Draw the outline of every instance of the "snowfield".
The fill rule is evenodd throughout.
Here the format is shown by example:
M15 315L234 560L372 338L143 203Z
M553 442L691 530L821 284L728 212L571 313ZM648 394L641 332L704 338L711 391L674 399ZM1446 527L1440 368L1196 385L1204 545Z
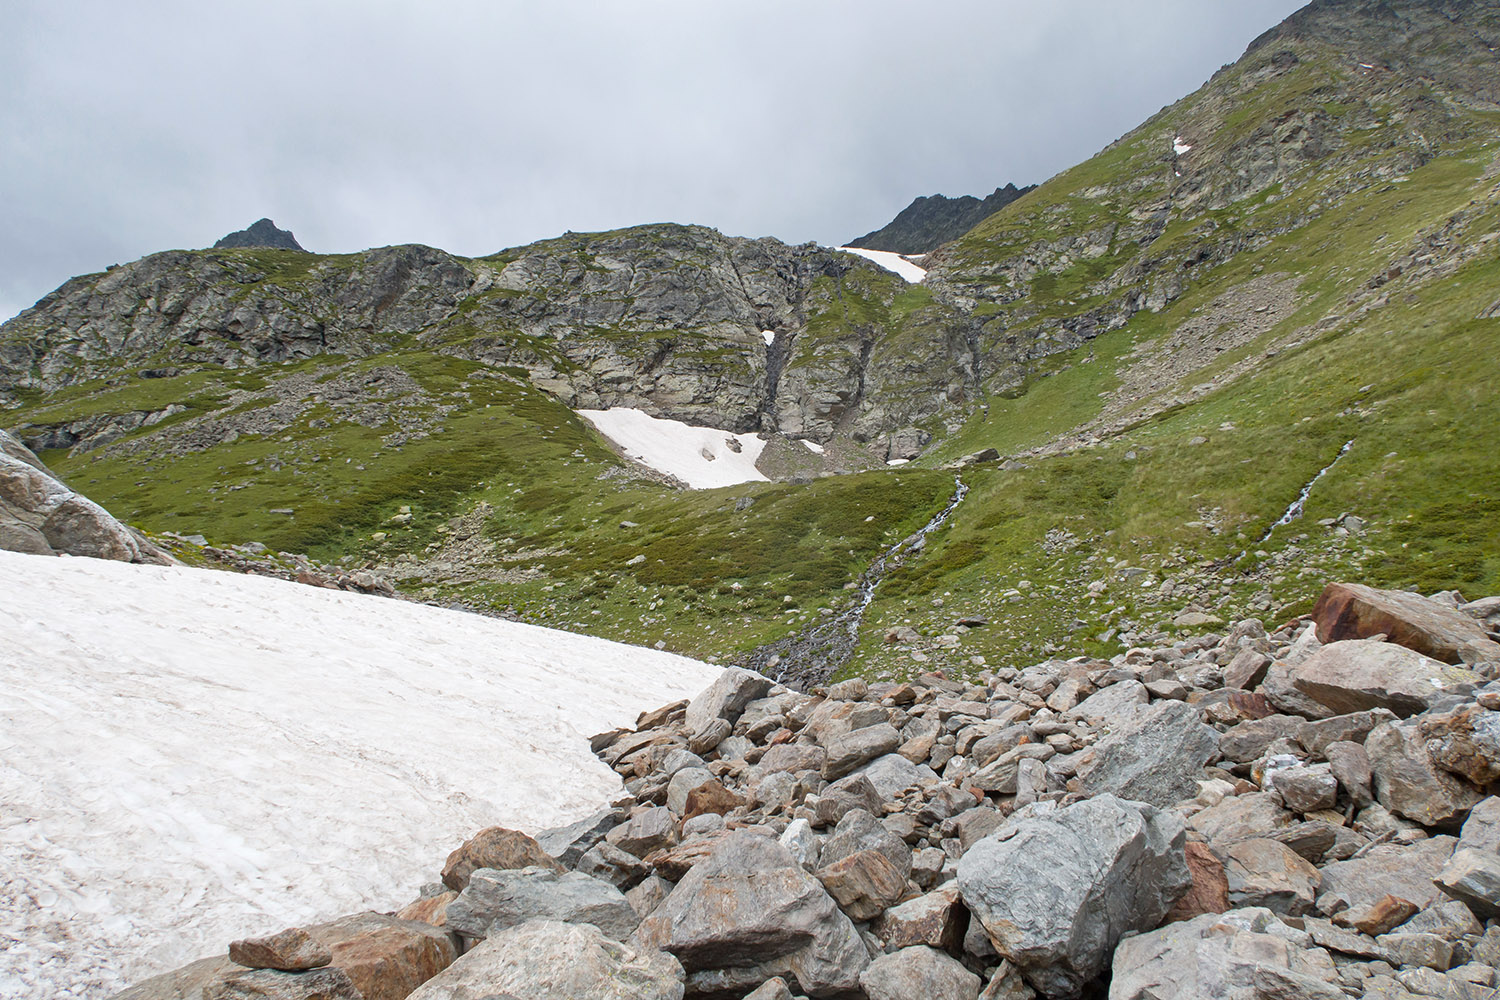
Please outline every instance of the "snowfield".
M845 246L836 249L863 257L884 268L897 274L909 283L921 283L925 278L927 271L900 254Z
M675 477L694 489L707 489L769 479L755 467L766 443L754 434L738 434L710 428L692 426L680 421L658 418L633 408L616 407L605 410L577 410L578 414L592 423L602 434L621 448L628 458Z
M225 948L230 939L372 908L389 911L413 900L422 884L436 880L447 853L483 826L502 824L533 832L584 817L620 791L620 781L588 751L589 734L632 723L639 711L692 695L710 684L718 669L677 655L425 606L222 572L0 553L0 997L98 997Z

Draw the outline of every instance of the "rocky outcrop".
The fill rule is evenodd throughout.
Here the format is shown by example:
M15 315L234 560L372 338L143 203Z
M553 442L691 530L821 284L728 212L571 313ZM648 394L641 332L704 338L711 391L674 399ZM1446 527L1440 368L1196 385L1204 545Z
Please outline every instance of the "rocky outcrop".
M290 231L279 229L269 218L262 218L245 229L228 234L214 243L214 249L253 248L282 249L306 252Z
M172 561L143 536L118 521L97 504L71 490L54 476L29 449L0 429L0 548L32 554L60 554L164 565Z
M1493 641L1475 618L1452 607L1414 593L1376 589L1356 584L1330 584L1324 589L1313 612L1319 639L1324 644L1383 635L1390 642L1405 646L1421 654L1451 664L1500 663L1500 642Z

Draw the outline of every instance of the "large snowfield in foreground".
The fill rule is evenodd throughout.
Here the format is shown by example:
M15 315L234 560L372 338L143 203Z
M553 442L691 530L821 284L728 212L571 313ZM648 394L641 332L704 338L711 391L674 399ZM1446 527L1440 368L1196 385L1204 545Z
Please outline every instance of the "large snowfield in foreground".
M755 467L766 442L753 434L737 434L711 428L693 426L679 421L655 417L634 408L616 407L605 410L578 410L578 414L591 422L602 434L621 448L628 458L675 477L694 489L707 489L769 479Z
M0 552L0 997L107 996L126 985L223 949L230 939L370 908L397 909L437 877L447 853L483 826L503 824L532 832L581 818L620 792L619 780L588 751L589 734L633 722L639 711L698 693L718 669L680 656L430 607L229 573Z

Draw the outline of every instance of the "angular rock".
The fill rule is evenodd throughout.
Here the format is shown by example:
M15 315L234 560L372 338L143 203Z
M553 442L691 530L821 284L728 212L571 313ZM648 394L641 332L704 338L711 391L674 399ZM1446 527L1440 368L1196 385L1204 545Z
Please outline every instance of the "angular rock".
M1268 910L1251 908L1215 915L1209 914L1124 940L1114 954L1109 1000L1340 1000L1344 997L1333 962L1326 952L1314 945L1308 934L1285 925Z
M872 783L862 774L852 774L829 785L820 793L815 812L817 825L822 826L835 823L850 811L861 809L871 812L881 810L883 801Z
M1227 844L1252 837L1265 836L1268 832L1291 825L1293 815L1283 807L1278 796L1268 791L1228 797L1217 805L1201 810L1189 818L1188 824L1214 844Z
M732 724L738 719L747 705L752 701L765 696L772 686L772 681L764 675L740 668L732 667L725 669L708 688L690 701L685 714L685 723L689 733L703 732L713 721L721 719Z
M799 773L805 771L822 771L827 759L827 752L823 747L811 744L799 744L789 743L770 747L756 764L754 771L757 777L777 772Z
M219 978L204 986L201 995L204 1000L364 1000L347 973L337 967L323 967L303 972L289 972L266 969L228 971Z
M1320 912L1336 916L1336 922L1356 927L1386 895L1393 895L1424 907L1440 899L1441 895L1433 882L1453 852L1456 842L1452 837L1438 836L1407 846L1389 844L1377 846L1358 858L1326 865L1321 869L1322 883L1317 903Z
M1198 708L1185 702L1162 701L1126 718L1092 748L1092 762L1078 772L1084 794L1111 793L1125 799L1164 807L1195 794L1202 767L1218 753L1219 733L1200 722Z
M265 937L244 939L231 942L229 946L229 958L237 964L252 969L269 969L295 972L326 966L332 962L332 951L301 928L293 927Z
M1330 583L1321 594L1313 612L1319 639L1325 643L1383 635L1391 642L1447 663L1476 663L1487 660L1500 660L1500 644L1490 639L1476 621L1465 613L1420 595L1401 591L1381 590L1357 584Z
M1368 755L1361 743L1339 741L1327 745L1324 749L1332 774L1339 785L1343 787L1356 806L1363 807L1373 801L1372 783L1373 779Z
M1225 848L1225 870L1230 904L1235 907L1263 907L1275 913L1291 916L1306 914L1312 910L1321 881L1319 870L1278 841L1261 838L1252 838Z
M810 825L806 819L800 818L789 823L778 840L805 869L812 870L818 866L820 854L820 844Z
M237 965L224 956L214 956L199 960L169 972L144 980L129 988L112 996L108 1000L203 1000L204 988L222 979L226 973L241 970Z
M1239 763L1249 763L1262 757L1270 745L1278 740L1295 738L1306 725L1306 720L1296 716L1278 714L1239 723L1224 734L1220 742L1220 752L1226 759Z
M691 820L701 816L709 815L724 816L744 804L744 799L728 789L720 781L714 780L694 788L688 792L684 802L683 815L685 820Z
M1225 668L1224 681L1226 687L1251 691L1263 681L1272 662L1272 658L1254 649L1246 648L1240 650Z
M1489 796L1472 809L1461 830L1459 847L1475 849L1491 853L1500 853L1500 796Z
M712 773L701 767L685 767L672 774L667 789L666 805L672 814L680 817L684 815L688 793L701 786L717 782Z
M838 824L822 845L820 853L821 864L826 867L862 851L873 850L880 852L891 862L903 882L910 876L912 852L909 846L872 815L864 810L853 810L840 819Z
M1328 764L1315 765L1295 765L1291 767L1277 769L1269 774L1267 783L1282 799L1285 804L1296 813L1305 814L1333 808L1337 800L1338 783Z
M690 974L705 971L728 973L699 980L705 988L711 983L736 984L745 992L774 975L795 977L802 991L815 998L852 992L869 958L857 930L819 883L777 841L750 831L735 831L722 841L711 856L693 867L661 906L641 923L631 942L641 947L662 949L675 955Z
M1453 854L1435 881L1439 889L1451 897L1464 903L1481 919L1487 920L1500 915L1500 855L1464 847Z
M902 744L899 732L887 722L855 730L832 741L827 748L828 754L822 775L830 781L839 779L876 758L893 753Z
M785 981L780 977L773 977L745 996L744 1000L795 1000L793 994Z
M1344 829L1323 821L1305 821L1265 832L1265 837L1285 845L1300 857L1314 865L1321 863L1326 855L1339 841L1340 831Z
M930 768L915 764L895 753L881 756L858 769L858 773L868 778L883 800L895 800L901 793L926 781L934 781L938 777Z
M915 997L924 1000L977 1000L982 981L957 961L943 952L924 946L914 946L878 957L860 974L860 985L869 1000L910 1000Z
M559 871L565 870L554 858L547 854L536 840L522 832L497 826L484 829L451 853L447 859L442 872L442 882L450 889L462 892L467 885L472 872L480 868L499 869L515 869L531 867L544 867Z
M471 939L487 938L502 930L534 918L597 926L607 937L623 941L636 928L637 918L627 899L615 886L578 872L558 873L542 867L516 870L479 869L471 877L468 887L448 908L448 922L451 929Z
M1017 970L1010 962L1002 961L995 971L991 979L979 996L979 1000L1034 1000L1038 996Z
M1353 713L1383 707L1403 718L1426 710L1453 690L1485 683L1480 675L1421 654L1397 644L1375 640L1349 640L1328 644L1291 670L1296 689L1320 702L1336 714Z
M545 920L532 920L501 931L468 951L450 967L411 994L410 1000L497 1000L509 996L525 1000L683 1000L683 967L670 955L651 949L637 949L610 939L593 926Z
M1186 894L1179 899L1165 917L1166 922L1181 922L1206 914L1221 913L1229 909L1229 888L1224 862L1203 843L1190 841L1185 844L1185 857L1192 883Z
M454 941L448 934L427 923L407 920L374 912L364 912L308 928L308 934L331 952L332 965L345 973L365 1000L403 1000L414 990L449 966L458 957Z
M1065 808L1046 810L1036 808L975 845L959 861L957 873L962 899L983 925L998 954L1015 964L1033 987L1046 996L1073 997L1104 968L1115 945L1126 932L1154 928L1192 884L1184 855L1185 829L1176 815L1106 793Z
M679 837L677 821L670 809L665 807L653 807L639 812L624 823L611 829L606 836L606 841L633 855L643 858L655 851L675 844Z
M918 945L923 945L954 952L961 947L969 921L969 912L962 904L957 886L949 884L890 908L874 924L873 931L888 951Z
M899 900L906 890L906 878L886 856L877 850L862 850L839 860L818 870L816 874L824 887L850 918L856 921L867 921L879 915Z
M1315 758L1325 758L1328 745L1337 742L1350 742L1362 745L1370 732L1378 726L1396 719L1395 714L1386 709L1374 709L1369 711L1359 712L1304 722L1292 736Z
M1411 901L1388 894L1367 909L1353 924L1356 930L1373 937L1385 934L1406 921L1419 912L1420 908Z
M720 830L709 834L698 836L675 846L654 851L644 859L659 876L669 881L678 881L695 865L709 857L721 842L729 836L730 830Z
M565 867L573 868L584 854L602 840L610 829L624 819L624 810L608 807L570 825L546 830L536 836L536 842L543 852Z
M614 846L606 841L602 841L589 850L579 861L574 870L579 873L609 883L623 892L638 884L651 874L653 868L644 861Z
M1149 695L1144 685L1137 680L1125 680L1103 688L1078 703L1067 714L1071 717L1081 718L1094 725L1115 723L1146 707L1149 701Z
M1420 966L1443 972L1454 964L1455 952L1453 942L1436 935L1403 933L1398 932L1381 936L1375 940L1389 956L1392 964L1404 966Z
M1429 757L1441 768L1461 776L1477 786L1486 786L1500 781L1500 712L1488 711L1476 706L1468 706L1452 712L1427 716L1421 720L1419 729L1425 739Z
M1430 757L1418 726L1413 722L1392 722L1379 727L1366 739L1365 750L1370 760L1375 797L1387 810L1428 827L1457 827L1485 795L1474 786L1436 765Z

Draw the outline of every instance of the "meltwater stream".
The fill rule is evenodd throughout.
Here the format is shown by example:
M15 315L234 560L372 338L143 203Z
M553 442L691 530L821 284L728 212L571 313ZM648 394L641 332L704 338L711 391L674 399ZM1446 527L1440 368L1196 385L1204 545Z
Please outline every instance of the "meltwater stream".
M970 491L959 475L955 477L955 490L947 505L921 529L881 553L862 574L857 583L859 596L852 605L835 615L814 624L798 634L758 648L748 658L747 666L774 677L776 681L800 690L807 690L824 683L853 653L864 616L880 584L891 571L901 566L909 556L923 548L929 534L944 524Z
M1231 559L1220 560L1214 565L1218 568L1236 565L1245 559L1251 551L1267 542L1277 528L1288 524L1302 516L1307 501L1315 485L1338 464L1341 459L1350 451L1354 443L1352 438L1340 450L1330 463L1317 472L1304 486L1297 497L1278 520L1274 522L1254 544Z

